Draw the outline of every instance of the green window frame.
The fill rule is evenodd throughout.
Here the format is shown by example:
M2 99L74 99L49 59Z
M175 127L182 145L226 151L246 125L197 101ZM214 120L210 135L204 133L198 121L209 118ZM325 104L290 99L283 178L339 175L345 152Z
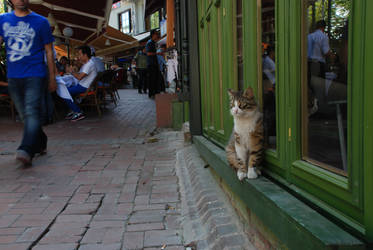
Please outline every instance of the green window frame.
M276 88L277 146L276 150L267 150L265 158L265 169L266 173L290 190L296 195L307 202L317 206L322 212L326 212L334 219L363 237L372 241L373 219L373 198L367 198L367 190L373 191L373 185L367 183L367 174L372 178L371 162L366 161L366 154L373 155L365 149L372 149L372 142L367 140L367 136L372 140L372 131L364 131L362 124L372 123L372 115L364 108L372 104L369 97L365 99L360 97L367 95L366 89L370 87L366 79L373 79L368 77L364 78L364 73L368 75L366 65L372 65L372 59L367 64L367 54L373 57L373 53L368 53L368 38L364 39L369 34L365 30L370 17L365 14L372 10L373 4L368 1L358 1L354 0L350 19L349 32L349 58L348 110L348 177L342 176L319 167L302 160L302 135L301 112L302 102L301 98L302 64L303 49L302 26L303 1L295 0L277 0L275 4L276 10ZM261 54L260 27L260 0L244 1L244 40L244 52L245 82L252 86L260 97L261 82L259 76L258 58ZM368 182L372 182L371 178Z
M231 116L227 108L229 105L229 100L227 92L229 88L237 89L237 64L231 51L236 50L235 30L231 28L236 24L233 13L235 6L235 1L227 0L207 0L205 1L198 1L199 35L199 40L201 69L200 73L201 85L202 111L202 125L204 135L217 144L224 147L230 136L233 125Z
M368 81L373 78L373 32L369 32L368 24L373 23L373 7L373 1L363 0L352 0L353 5L349 22L349 56L348 69L350 73L348 81L348 176L342 176L302 160L302 131L301 98L302 88L300 83L303 77L302 58L304 51L302 24L303 1L295 0L275 0L276 56L276 128L277 132L276 149L266 151L264 169L268 175L301 199L311 204L337 222L369 241L373 243L373 151L373 112L369 112L369 107L373 107L373 85ZM237 88L236 42L235 25L236 1L220 0L202 0L198 2L200 61L201 68L200 72L203 130L204 136L222 147L226 145L230 135L233 123L228 107L228 98L225 91L229 88ZM261 55L260 12L260 0L245 0L242 7L243 19L243 68L244 88L252 86L257 96L261 96L261 73L258 64Z

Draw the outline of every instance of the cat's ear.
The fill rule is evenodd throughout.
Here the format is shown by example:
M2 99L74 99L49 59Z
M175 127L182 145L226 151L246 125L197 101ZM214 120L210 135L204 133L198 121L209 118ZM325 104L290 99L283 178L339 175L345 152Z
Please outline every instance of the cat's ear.
M229 89L227 90L229 97L233 97L234 95L234 91L231 89Z
M254 97L254 93L252 88L250 87L248 87L245 91L243 95L248 98L253 98Z

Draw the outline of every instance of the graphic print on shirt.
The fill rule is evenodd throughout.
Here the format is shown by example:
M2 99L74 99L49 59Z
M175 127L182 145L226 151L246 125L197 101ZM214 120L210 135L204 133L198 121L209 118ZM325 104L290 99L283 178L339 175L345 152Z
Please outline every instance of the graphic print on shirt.
M30 50L33 44L35 35L35 30L29 26L31 25L21 21L17 23L17 26L12 26L7 22L3 24L4 37L8 37L7 45L10 50L8 53L10 62L14 62L18 61L31 54Z

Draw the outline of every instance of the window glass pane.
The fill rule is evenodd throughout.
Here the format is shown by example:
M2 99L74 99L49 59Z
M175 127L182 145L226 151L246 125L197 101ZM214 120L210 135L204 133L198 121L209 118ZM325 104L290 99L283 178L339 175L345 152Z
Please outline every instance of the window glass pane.
M123 13L122 12L121 19L121 26L122 24L121 31L124 33L130 33L131 31L131 26L130 13L131 12L127 11Z
M306 44L307 56L304 56L304 62L307 67L307 77L304 77L303 94L303 155L304 159L320 166L345 175L347 168L347 149L346 145L347 125L347 97L348 27L348 23L351 7L352 0L304 0L305 7L304 42Z
M276 147L276 106L275 93L276 89L275 64L275 42L276 44L275 35L275 0L261 0L261 29L262 33L261 37L262 41L262 83L264 126L265 142L267 147L274 148Z

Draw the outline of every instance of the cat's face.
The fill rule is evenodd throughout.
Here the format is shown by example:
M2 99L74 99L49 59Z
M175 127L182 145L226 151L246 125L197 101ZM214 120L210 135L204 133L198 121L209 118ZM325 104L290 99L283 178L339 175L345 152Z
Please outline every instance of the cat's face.
M234 91L229 89L228 92L230 99L230 110L231 114L235 117L249 117L253 115L257 109L257 104L254 97L253 91L251 87L247 88L243 94L241 91Z

